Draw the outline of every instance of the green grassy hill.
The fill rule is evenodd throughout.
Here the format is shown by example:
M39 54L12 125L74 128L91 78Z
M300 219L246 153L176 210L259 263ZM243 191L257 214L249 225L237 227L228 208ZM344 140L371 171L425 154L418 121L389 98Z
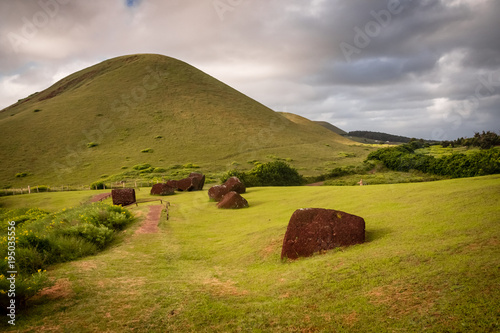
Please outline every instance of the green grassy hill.
M328 122L324 121L313 121L316 123L331 131L340 135L347 135L348 133L341 129L335 126Z
M223 171L234 165L247 165L250 160L266 161L275 157L293 159L292 164L307 175L325 170L338 152L345 151L355 154L360 160L366 156L369 148L357 145L332 132L309 130L302 125L288 119L203 72L181 61L161 55L141 54L120 57L108 60L68 76L42 92L36 93L1 111L0 116L0 156L2 163L0 174L0 187L43 184L87 184L104 175L115 174L140 163L148 163L160 167L189 163L200 165L202 172ZM340 165L345 161L334 161Z
M100 254L49 268L47 273L56 285L32 301L30 309L17 313L16 327L5 328L10 332L64 331L79 332L240 332L498 332L500 320L500 303L499 202L500 176L491 176L413 184L380 185L349 187L287 187L251 188L244 195L250 204L249 208L238 210L219 210L207 198L206 191L182 193L170 197L170 220L163 214L159 232L154 234L133 234L140 222L123 232L123 240ZM282 240L291 215L297 208L318 207L337 209L364 217L366 224L366 243L329 251L324 254L287 262L280 261ZM0 198L0 204L7 208L35 205L55 210L75 204L89 197L88 192L46 193ZM130 209L144 217L147 213L147 207L142 204ZM139 198L148 197L149 190L138 191Z

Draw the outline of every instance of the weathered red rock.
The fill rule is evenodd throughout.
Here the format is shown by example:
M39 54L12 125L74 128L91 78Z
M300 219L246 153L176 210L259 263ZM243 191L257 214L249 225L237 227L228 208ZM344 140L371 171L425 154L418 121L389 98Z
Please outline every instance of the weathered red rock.
M244 208L249 206L247 200L244 198L238 193L234 191L230 191L232 192L227 193L217 205L218 208L229 209L235 209Z
M235 177L231 177L223 184L227 187L228 191L228 192L233 191L238 192L236 193L242 194L246 192L246 188L244 184L241 182L239 178Z
M132 204L136 202L135 190L130 188L126 188L124 189L113 189L111 193L112 197L113 205L119 205L126 206Z
M202 173L192 172L194 173L190 173L189 178L195 178L198 180L198 184L197 185L193 190L203 190L204 185L205 181L205 175L201 174Z
M168 180L166 184L171 187L177 189L177 182L179 181L175 180Z
M154 184L150 192L151 195L160 195L164 196L167 195L171 195L175 194L175 189L177 188L172 187L165 183L157 183L159 184Z
M174 188L179 191L193 191L202 190L205 182L205 176L200 173L191 173L188 177L180 180L168 180L167 185Z
M208 191L209 198L218 202L229 192L234 191L240 194L245 193L246 189L245 185L236 177L231 177L222 185L216 185L210 188Z
M316 208L297 209L291 216L283 242L281 258L288 258L293 259L310 256L317 252L331 249L336 247L347 246L365 242L365 223L364 218L336 210Z
M199 179L197 178L193 178L189 177L177 181L177 190L180 191L192 191L196 188L197 188L199 183Z
M214 185L216 186L212 186L208 191L208 194L209 198L218 202L221 201L225 194L226 194L229 192L226 186L224 185Z

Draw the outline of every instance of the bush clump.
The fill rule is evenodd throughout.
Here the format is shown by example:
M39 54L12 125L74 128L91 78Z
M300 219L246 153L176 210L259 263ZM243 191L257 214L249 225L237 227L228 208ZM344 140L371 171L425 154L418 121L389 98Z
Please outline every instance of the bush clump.
M192 163L186 163L188 164L184 164L182 167L186 169L190 169L195 168L193 169L199 168L201 167L197 165Z
M273 161L263 164L258 164L251 170L247 172L243 172L235 170L231 170L222 176L221 181L224 182L229 178L234 176L239 178L244 183L246 187L261 186L296 186L304 184L304 178L299 174L297 170L286 163L282 161Z
M90 186L91 190L97 190L109 188L105 183L105 182L101 180L99 181L93 182Z
M151 168L151 164L145 163L141 164L140 164L133 166L134 171L135 170L139 170L137 171L144 170L150 168Z
M41 185L39 186L37 186L37 191L40 192L48 192L50 191L50 187L49 186Z
M456 153L438 158L428 155L415 153L416 149L421 148L417 141L395 147L383 148L369 154L367 160L377 160L382 162L387 168L397 171L405 171L416 170L427 173L457 178L479 176L500 173L500 150L496 148L485 149L468 154Z

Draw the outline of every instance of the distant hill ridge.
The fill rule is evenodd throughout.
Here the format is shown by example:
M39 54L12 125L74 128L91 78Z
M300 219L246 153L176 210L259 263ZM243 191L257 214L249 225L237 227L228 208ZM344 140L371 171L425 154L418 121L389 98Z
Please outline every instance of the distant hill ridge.
M328 129L333 132L343 136L348 134L347 132L335 126L328 122L324 121L316 121L314 122Z
M353 142L307 119L283 115L270 109L209 75L186 63L170 57L154 54L136 54L110 59L67 76L50 87L19 101L0 112L0 157L2 164L0 171L0 187L34 184L85 184L108 175L120 173L140 163L148 163L154 166L165 167L195 162L203 172L220 172L239 165L243 166L254 160L266 161L273 157L287 158L306 175L320 172L318 167L329 162L336 152L351 152L360 158L368 153L360 146L351 147Z
M389 134L380 132L368 131L359 131L361 130L347 132L325 121L316 121L314 122L328 129L333 132L343 136L359 142L363 142L363 139L375 140L376 141L398 143L408 143L411 139L411 138L403 136Z
M346 135L350 136L375 140L382 141L387 142L385 141L403 143L408 143L411 139L411 138L403 136L389 134L380 132L365 131L361 131L357 130L359 131L351 131Z

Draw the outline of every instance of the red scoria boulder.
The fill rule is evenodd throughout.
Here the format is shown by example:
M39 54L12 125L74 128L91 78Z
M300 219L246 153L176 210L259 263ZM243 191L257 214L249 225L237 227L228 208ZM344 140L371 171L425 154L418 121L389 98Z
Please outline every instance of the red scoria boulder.
M241 182L239 178L235 177L231 177L223 184L227 187L228 191L228 192L233 191L238 192L236 193L242 194L246 192L246 188L244 184Z
M205 182L205 177L203 174L199 173L191 173L188 177L183 179L177 180L171 180L167 181L167 185L173 187L179 191L195 191L202 190Z
M203 190L204 185L205 181L205 175L201 174L202 173L192 172L194 173L190 173L189 178L196 178L198 181L197 185L193 190L197 191L198 190Z
M216 186L212 186L208 191L208 194L209 198L218 202L221 201L225 194L226 194L230 191L228 191L226 186L224 185L214 185Z
M240 194L245 193L246 189L245 185L236 177L231 177L222 185L217 185L213 186L208 190L208 194L209 198L218 202L221 201L224 196L229 192L234 191Z
M217 205L218 208L229 209L235 209L244 208L249 206L247 200L243 198L240 194L234 191L230 191L232 192L227 193Z
M171 195L175 194L175 188L168 185L169 184L163 183L153 184L151 191L150 192L151 195L163 195L161 196L167 195Z
M119 205L126 206L132 204L136 202L135 190L130 188L125 188L123 189L113 189L111 193L112 197L113 205Z
M179 181L175 180L168 180L166 184L171 187L177 189L177 182Z
M196 189L194 188L197 188L199 183L199 179L197 178L188 177L177 181L177 190L180 191L192 191Z
M365 242L365 222L363 218L336 210L316 208L297 209L291 216L283 242L281 258L288 258L293 259L310 256L317 252L331 249L336 247L347 246Z

